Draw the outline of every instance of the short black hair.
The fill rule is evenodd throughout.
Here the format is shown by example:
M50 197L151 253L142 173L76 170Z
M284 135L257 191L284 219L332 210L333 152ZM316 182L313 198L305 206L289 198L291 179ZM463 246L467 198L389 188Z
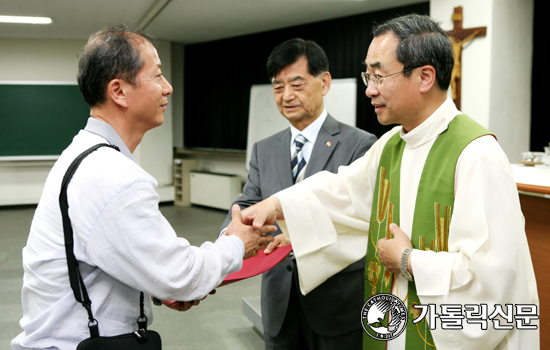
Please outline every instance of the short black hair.
M400 40L396 50L397 54L397 60L404 64L404 70L425 65L429 65L433 66L436 72L436 81L441 90L447 90L450 84L452 71L454 64L454 54L449 35L440 27L441 26L427 15L410 14L402 17L395 18L373 28L373 36L377 37L391 31ZM404 73L406 77L412 73L409 71Z
M308 62L308 69L310 74L316 77L329 70L329 64L328 59L323 49L318 44L313 41L299 38L294 38L284 42L275 47L268 58L266 67L268 79L271 81L285 67L298 61L300 58L305 56Z
M78 60L78 72L77 79L81 95L91 108L105 102L107 86L112 79L120 78L134 85L139 71L144 66L144 61L140 55L137 46L144 41L148 41L154 45L154 39L143 31L118 23L105 28L90 36L89 40L80 53Z

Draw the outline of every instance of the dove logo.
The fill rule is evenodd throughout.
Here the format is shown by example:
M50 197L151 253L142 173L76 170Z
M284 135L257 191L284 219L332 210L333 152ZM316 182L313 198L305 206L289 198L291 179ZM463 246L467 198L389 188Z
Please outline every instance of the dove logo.
M368 299L361 310L361 318L363 329L368 335L377 340L388 341L396 338L405 330L408 320L408 316L406 306L398 297L391 294L376 294Z

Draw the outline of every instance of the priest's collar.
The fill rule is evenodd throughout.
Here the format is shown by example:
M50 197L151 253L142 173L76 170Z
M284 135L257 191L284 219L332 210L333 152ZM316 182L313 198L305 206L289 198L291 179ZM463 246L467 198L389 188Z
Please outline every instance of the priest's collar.
M457 115L461 113L456 107L453 101L449 98L447 98L434 113L421 124L406 134L401 129L400 136L406 143L408 148L417 148L437 137L442 132L447 129L447 127L451 120Z

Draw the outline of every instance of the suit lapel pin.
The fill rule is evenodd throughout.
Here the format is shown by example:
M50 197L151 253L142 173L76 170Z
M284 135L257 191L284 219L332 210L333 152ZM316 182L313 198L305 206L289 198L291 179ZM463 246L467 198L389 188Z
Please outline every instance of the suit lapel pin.
M327 143L326 141L326 144L329 148L331 146L331 142L329 140Z

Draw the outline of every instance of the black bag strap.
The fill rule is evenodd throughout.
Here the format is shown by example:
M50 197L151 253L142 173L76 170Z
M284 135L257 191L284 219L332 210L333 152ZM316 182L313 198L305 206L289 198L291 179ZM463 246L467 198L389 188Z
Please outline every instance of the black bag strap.
M92 146L80 154L69 166L63 178L60 192L59 201L62 217L65 242L65 249L67 261L70 284L76 300L81 303L86 310L88 314L90 334L91 338L99 337L98 323L93 316L91 308L91 301L89 297L81 275L79 269L77 261L74 254L74 246L73 231L68 212L69 204L68 206L67 191L68 185L78 167L85 157L102 147L109 147L121 151L117 146L103 143ZM147 330L147 318L144 313L144 293L140 292L140 315L137 320L139 330Z

